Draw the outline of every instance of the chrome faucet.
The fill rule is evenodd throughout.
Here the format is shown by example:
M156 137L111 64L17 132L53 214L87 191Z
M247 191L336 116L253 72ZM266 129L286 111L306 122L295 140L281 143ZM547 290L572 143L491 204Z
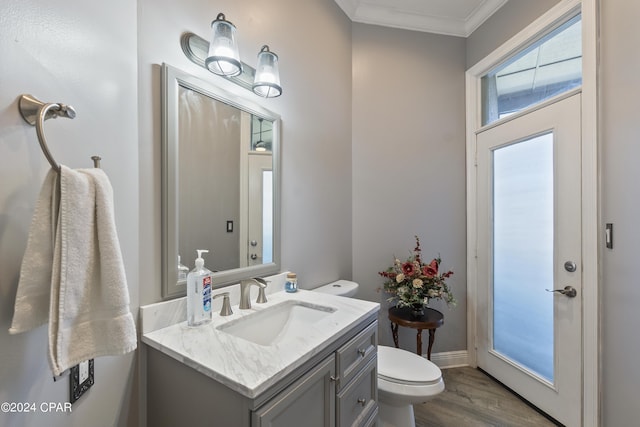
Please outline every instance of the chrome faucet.
M239 309L251 309L250 292L250 286L253 285L259 286L259 293L255 303L259 303L258 304L267 302L265 291L268 282L261 278L253 278L249 279L241 280L240 285L240 292L241 290Z

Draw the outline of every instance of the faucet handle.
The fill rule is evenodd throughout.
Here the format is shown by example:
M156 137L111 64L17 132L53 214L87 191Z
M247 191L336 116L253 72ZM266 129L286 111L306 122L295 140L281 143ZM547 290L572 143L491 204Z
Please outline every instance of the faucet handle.
M266 303L267 301L267 299L265 293L266 286L264 287L260 287L259 290L258 296L256 300L256 303L260 304L262 303Z
M255 277L251 279L259 283L260 288L266 287L269 282L270 284L270 281L264 279L259 277Z
M258 296L256 300L256 303L266 303L267 301L265 290L267 286L270 281L268 281L262 278L257 277L253 279L259 284L259 291Z
M220 312L220 316L228 316L234 313L232 311L231 309L229 296L229 292L223 292L221 293L213 296L212 299L217 299L215 298L223 297L223 302L222 307Z

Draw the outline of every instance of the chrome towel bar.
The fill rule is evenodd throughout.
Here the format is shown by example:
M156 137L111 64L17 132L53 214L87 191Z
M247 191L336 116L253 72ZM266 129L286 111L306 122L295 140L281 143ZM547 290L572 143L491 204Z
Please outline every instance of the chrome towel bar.
M71 119L76 118L76 111L72 106L59 103L44 103L32 95L26 94L22 94L19 100L19 111L24 120L31 125L36 127L36 131L39 143L44 154L51 166L56 172L60 173L60 166L53 157L48 147L44 131L44 121L51 118L64 117ZM94 163L94 167L100 167L100 162L101 158L98 156L92 156Z

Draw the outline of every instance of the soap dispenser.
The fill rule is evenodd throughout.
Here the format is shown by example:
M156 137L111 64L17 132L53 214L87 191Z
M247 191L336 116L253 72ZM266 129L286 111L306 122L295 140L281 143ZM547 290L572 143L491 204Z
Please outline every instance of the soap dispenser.
M212 280L212 272L204 267L204 261L202 257L202 253L208 253L208 250L197 250L198 257L195 261L195 268L187 275L187 318L188 326L197 326L208 323L212 320L211 302Z
M188 275L189 271L188 267L187 267L181 263L181 259L180 255L178 255L178 259L177 270L178 274L177 277L178 281L181 281L186 280Z

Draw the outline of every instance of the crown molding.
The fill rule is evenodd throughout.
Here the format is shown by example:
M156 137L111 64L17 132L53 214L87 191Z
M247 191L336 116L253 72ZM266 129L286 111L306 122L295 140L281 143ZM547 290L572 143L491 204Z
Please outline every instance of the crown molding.
M447 16L432 14L426 9L422 12L403 10L393 5L393 0L389 0L386 6L370 4L363 0L334 0L353 22L363 23L417 31L463 37L467 37L509 0L482 0L473 11L465 16Z

